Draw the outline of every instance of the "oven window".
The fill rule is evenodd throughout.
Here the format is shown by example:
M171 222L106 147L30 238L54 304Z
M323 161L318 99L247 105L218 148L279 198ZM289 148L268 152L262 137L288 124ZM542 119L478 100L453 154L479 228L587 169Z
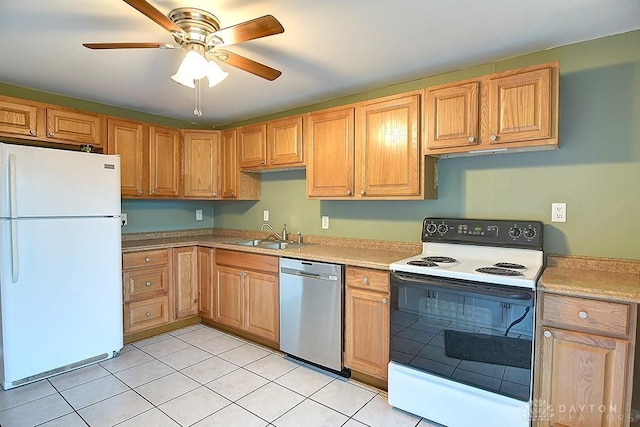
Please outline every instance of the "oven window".
M534 306L534 292L530 290L483 284L424 276L391 273L391 318L390 359L398 363L462 383L526 401L530 399Z

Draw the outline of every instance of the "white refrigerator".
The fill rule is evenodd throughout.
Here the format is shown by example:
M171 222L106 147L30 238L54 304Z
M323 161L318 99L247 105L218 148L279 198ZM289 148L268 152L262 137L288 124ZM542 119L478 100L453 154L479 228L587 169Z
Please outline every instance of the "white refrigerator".
M118 156L86 153L0 143L0 377L2 388L7 389L116 356L123 346L120 198L120 161Z

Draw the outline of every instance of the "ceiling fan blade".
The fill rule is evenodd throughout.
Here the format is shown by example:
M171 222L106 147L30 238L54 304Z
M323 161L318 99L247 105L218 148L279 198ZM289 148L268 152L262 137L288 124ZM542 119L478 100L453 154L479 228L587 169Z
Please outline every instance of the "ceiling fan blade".
M144 42L140 43L134 43L83 43L83 46L92 49L125 49L148 48L161 48L159 49L173 48L173 46L165 43L148 43Z
M225 63L232 66L243 70L268 80L272 81L278 78L282 73L280 71L244 57L227 51L215 51L213 54L216 58Z
M144 0L122 0L143 14L168 31L182 34L183 30L166 16L150 4Z
M222 46L225 46L276 34L283 33L284 29L278 20L270 14L256 19L255 19L216 31L213 36L222 40Z

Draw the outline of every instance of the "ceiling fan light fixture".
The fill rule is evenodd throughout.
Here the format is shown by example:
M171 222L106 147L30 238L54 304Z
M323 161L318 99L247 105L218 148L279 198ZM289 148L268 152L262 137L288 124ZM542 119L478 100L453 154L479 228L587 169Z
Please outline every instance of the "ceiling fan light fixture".
M224 71L213 61L208 61L206 68L206 73L209 83L209 87L212 87L220 83L228 77L229 73Z

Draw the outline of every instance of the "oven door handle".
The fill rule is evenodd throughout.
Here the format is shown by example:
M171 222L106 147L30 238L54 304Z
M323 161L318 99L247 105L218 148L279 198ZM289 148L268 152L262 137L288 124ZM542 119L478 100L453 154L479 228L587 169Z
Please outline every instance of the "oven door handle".
M440 278L432 276L428 279L396 272L391 272L392 279L396 279L403 282L410 282L418 284L423 284L427 286L440 288L444 290L455 290L465 292L472 292L511 300L528 301L532 299L532 292L522 292L515 290L505 290L501 289L474 283L457 283L453 281L444 280Z

